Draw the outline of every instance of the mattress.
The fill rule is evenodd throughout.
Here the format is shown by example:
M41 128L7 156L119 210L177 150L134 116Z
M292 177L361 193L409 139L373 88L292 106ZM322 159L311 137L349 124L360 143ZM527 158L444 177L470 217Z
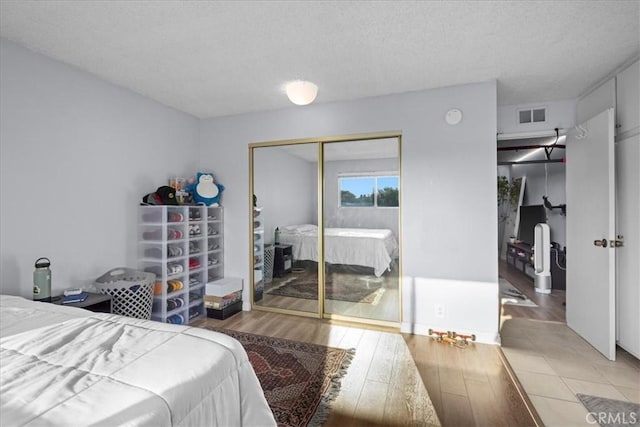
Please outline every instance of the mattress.
M325 228L324 246L325 262L333 264L358 265L373 268L375 276L380 277L386 270L390 269L393 258L397 256L398 244L391 230L385 229L341 228ZM318 262L318 226L307 224L283 227L280 231L280 244L292 245L292 255L295 260L310 260Z
M3 336L0 340L0 425L110 425L197 426L252 426L275 425L275 421L247 355L240 343L227 335L199 328L161 323L31 301L17 297L0 296L1 319L10 321L2 326ZM22 316L33 328L19 327L18 321Z

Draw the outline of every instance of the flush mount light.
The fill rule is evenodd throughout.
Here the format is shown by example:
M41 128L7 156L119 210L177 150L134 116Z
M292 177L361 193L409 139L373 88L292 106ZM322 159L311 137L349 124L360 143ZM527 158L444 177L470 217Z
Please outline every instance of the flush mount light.
M307 105L313 102L317 96L318 86L313 83L308 81L297 80L288 83L284 86L288 97L291 102L297 105Z

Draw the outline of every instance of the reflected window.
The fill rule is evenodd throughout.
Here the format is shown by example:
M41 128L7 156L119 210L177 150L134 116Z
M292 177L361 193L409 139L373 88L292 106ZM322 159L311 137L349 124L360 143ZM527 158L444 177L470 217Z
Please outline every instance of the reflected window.
M381 175L377 176L339 177L338 182L340 193L340 207L399 207L399 180L397 175Z

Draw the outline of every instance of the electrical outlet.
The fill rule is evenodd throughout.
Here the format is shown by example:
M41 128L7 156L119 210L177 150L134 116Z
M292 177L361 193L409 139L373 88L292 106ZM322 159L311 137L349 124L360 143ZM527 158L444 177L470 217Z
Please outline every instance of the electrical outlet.
M435 308L435 316L441 318L443 318L445 315L445 310L444 306L440 305L436 305Z

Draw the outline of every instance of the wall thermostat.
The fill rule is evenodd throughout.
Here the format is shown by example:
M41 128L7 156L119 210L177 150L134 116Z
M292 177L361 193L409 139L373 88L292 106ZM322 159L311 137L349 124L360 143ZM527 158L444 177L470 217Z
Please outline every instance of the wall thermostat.
M446 113L445 118L446 122L451 125L455 125L459 123L462 119L462 111L454 108L450 110Z

